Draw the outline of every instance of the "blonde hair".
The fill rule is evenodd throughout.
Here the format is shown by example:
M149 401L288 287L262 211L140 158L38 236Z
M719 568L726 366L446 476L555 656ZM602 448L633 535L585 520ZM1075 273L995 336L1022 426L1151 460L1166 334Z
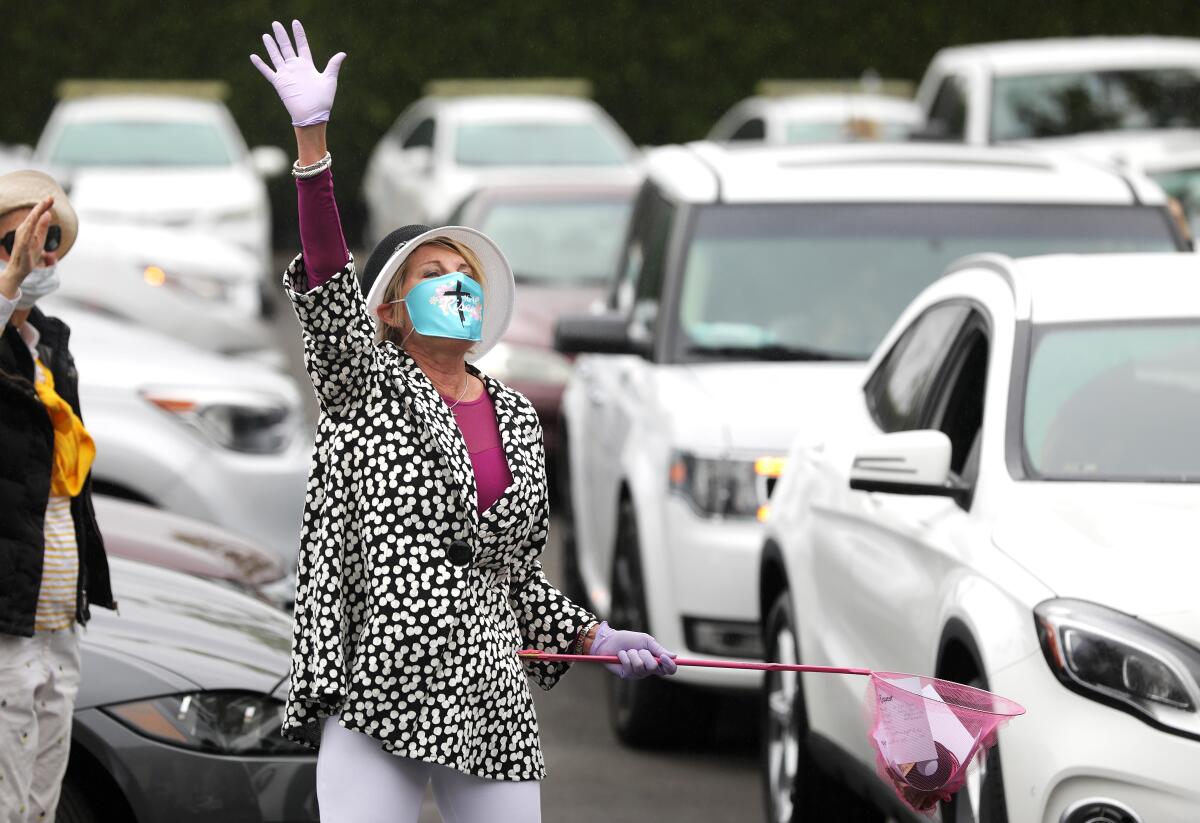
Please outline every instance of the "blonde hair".
M445 236L438 236L424 242L418 247L433 244L442 246L460 255L465 261L470 269L469 276L486 289L486 276L478 256L465 244ZM401 299L403 287L410 269L410 263L413 256L411 252L386 286L382 300L385 305ZM393 342L397 346L401 348L404 336L398 326L384 322L381 329L380 340Z

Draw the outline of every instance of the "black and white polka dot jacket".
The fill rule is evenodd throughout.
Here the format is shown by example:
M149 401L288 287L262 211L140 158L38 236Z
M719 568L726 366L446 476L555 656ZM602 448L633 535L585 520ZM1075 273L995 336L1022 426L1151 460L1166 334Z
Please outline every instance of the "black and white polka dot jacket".
M282 732L289 738L317 748L322 718L338 714L345 726L377 738L388 751L488 778L518 780L539 779L546 774L527 675L548 690L566 670L566 665L520 662L514 652L524 647L566 652L594 616L568 599L545 579L538 558L547 540L549 505L541 427L527 398L473 368L491 397L513 483L487 511L478 513L475 482L465 443L450 410L416 363L393 343L374 344L375 330L351 263L332 279L311 291L296 292L290 284L305 282L302 258L297 256L284 276L285 287L301 324L306 365L321 407L301 531L290 686Z

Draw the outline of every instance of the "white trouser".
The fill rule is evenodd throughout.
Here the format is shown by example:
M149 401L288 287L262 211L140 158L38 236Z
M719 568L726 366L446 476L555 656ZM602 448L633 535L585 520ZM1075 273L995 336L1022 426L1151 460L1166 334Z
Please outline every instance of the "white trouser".
M53 823L69 757L72 714L80 680L79 628L76 623L69 628L55 631L38 631L30 638L0 633L0 823Z
M346 729L335 716L324 720L317 764L317 792L321 823L418 823L427 784L432 781L434 798L445 823L540 823L540 787L537 781L501 781L467 775L450 768L396 755L385 751L377 741L363 733Z

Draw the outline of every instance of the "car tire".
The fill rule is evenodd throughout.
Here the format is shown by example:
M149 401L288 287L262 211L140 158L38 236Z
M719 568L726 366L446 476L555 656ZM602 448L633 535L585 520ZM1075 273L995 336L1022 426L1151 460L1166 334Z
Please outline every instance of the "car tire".
M988 749L982 761L976 761L974 774L969 775L967 784L946 803L941 806L941 818L944 823L1008 823L1004 786L998 743ZM988 691L987 681L981 675L968 680L966 685Z
M76 781L68 774L64 780L55 819L61 823L100 823L101 819L88 801L86 793L80 786L76 785Z
M612 675L607 682L610 725L620 742L633 748L658 749L700 742L710 730L705 723L697 723L697 719L713 716L705 708L708 702L699 691L667 682L654 676L639 680L625 680ZM620 503L613 564L611 624L614 628L650 633L641 569L636 517L632 501L627 498Z
M761 693L761 768L764 808L768 823L812 823L816 821L838 821L842 823L882 823L884 817L870 802L858 796L834 777L823 771L809 749L806 738L808 730L807 712L800 675L794 672L771 672L766 672ZM775 662L800 663L797 626L787 590L776 598L769 611L764 627L767 659Z

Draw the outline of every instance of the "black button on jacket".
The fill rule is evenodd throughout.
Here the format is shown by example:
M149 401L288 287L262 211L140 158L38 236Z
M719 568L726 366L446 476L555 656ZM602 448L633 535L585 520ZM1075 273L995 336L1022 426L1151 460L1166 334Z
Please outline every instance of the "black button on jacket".
M548 538L549 506L541 426L527 398L470 367L483 382L495 408L501 442L513 482L486 512L478 512L475 480L465 443L449 408L412 358L390 342L375 344L375 320L368 314L352 264L316 289L297 293L290 284L305 282L302 258L296 257L283 278L302 328L307 369L321 406L314 457L307 488L299 554L291 678L283 731L290 738L316 747L323 717L336 714L344 725L378 739L385 750L491 779L541 779L545 768L527 676L549 689L567 669L564 665L520 661L515 652L524 647L567 653L593 616L560 593L545 577L538 559Z

